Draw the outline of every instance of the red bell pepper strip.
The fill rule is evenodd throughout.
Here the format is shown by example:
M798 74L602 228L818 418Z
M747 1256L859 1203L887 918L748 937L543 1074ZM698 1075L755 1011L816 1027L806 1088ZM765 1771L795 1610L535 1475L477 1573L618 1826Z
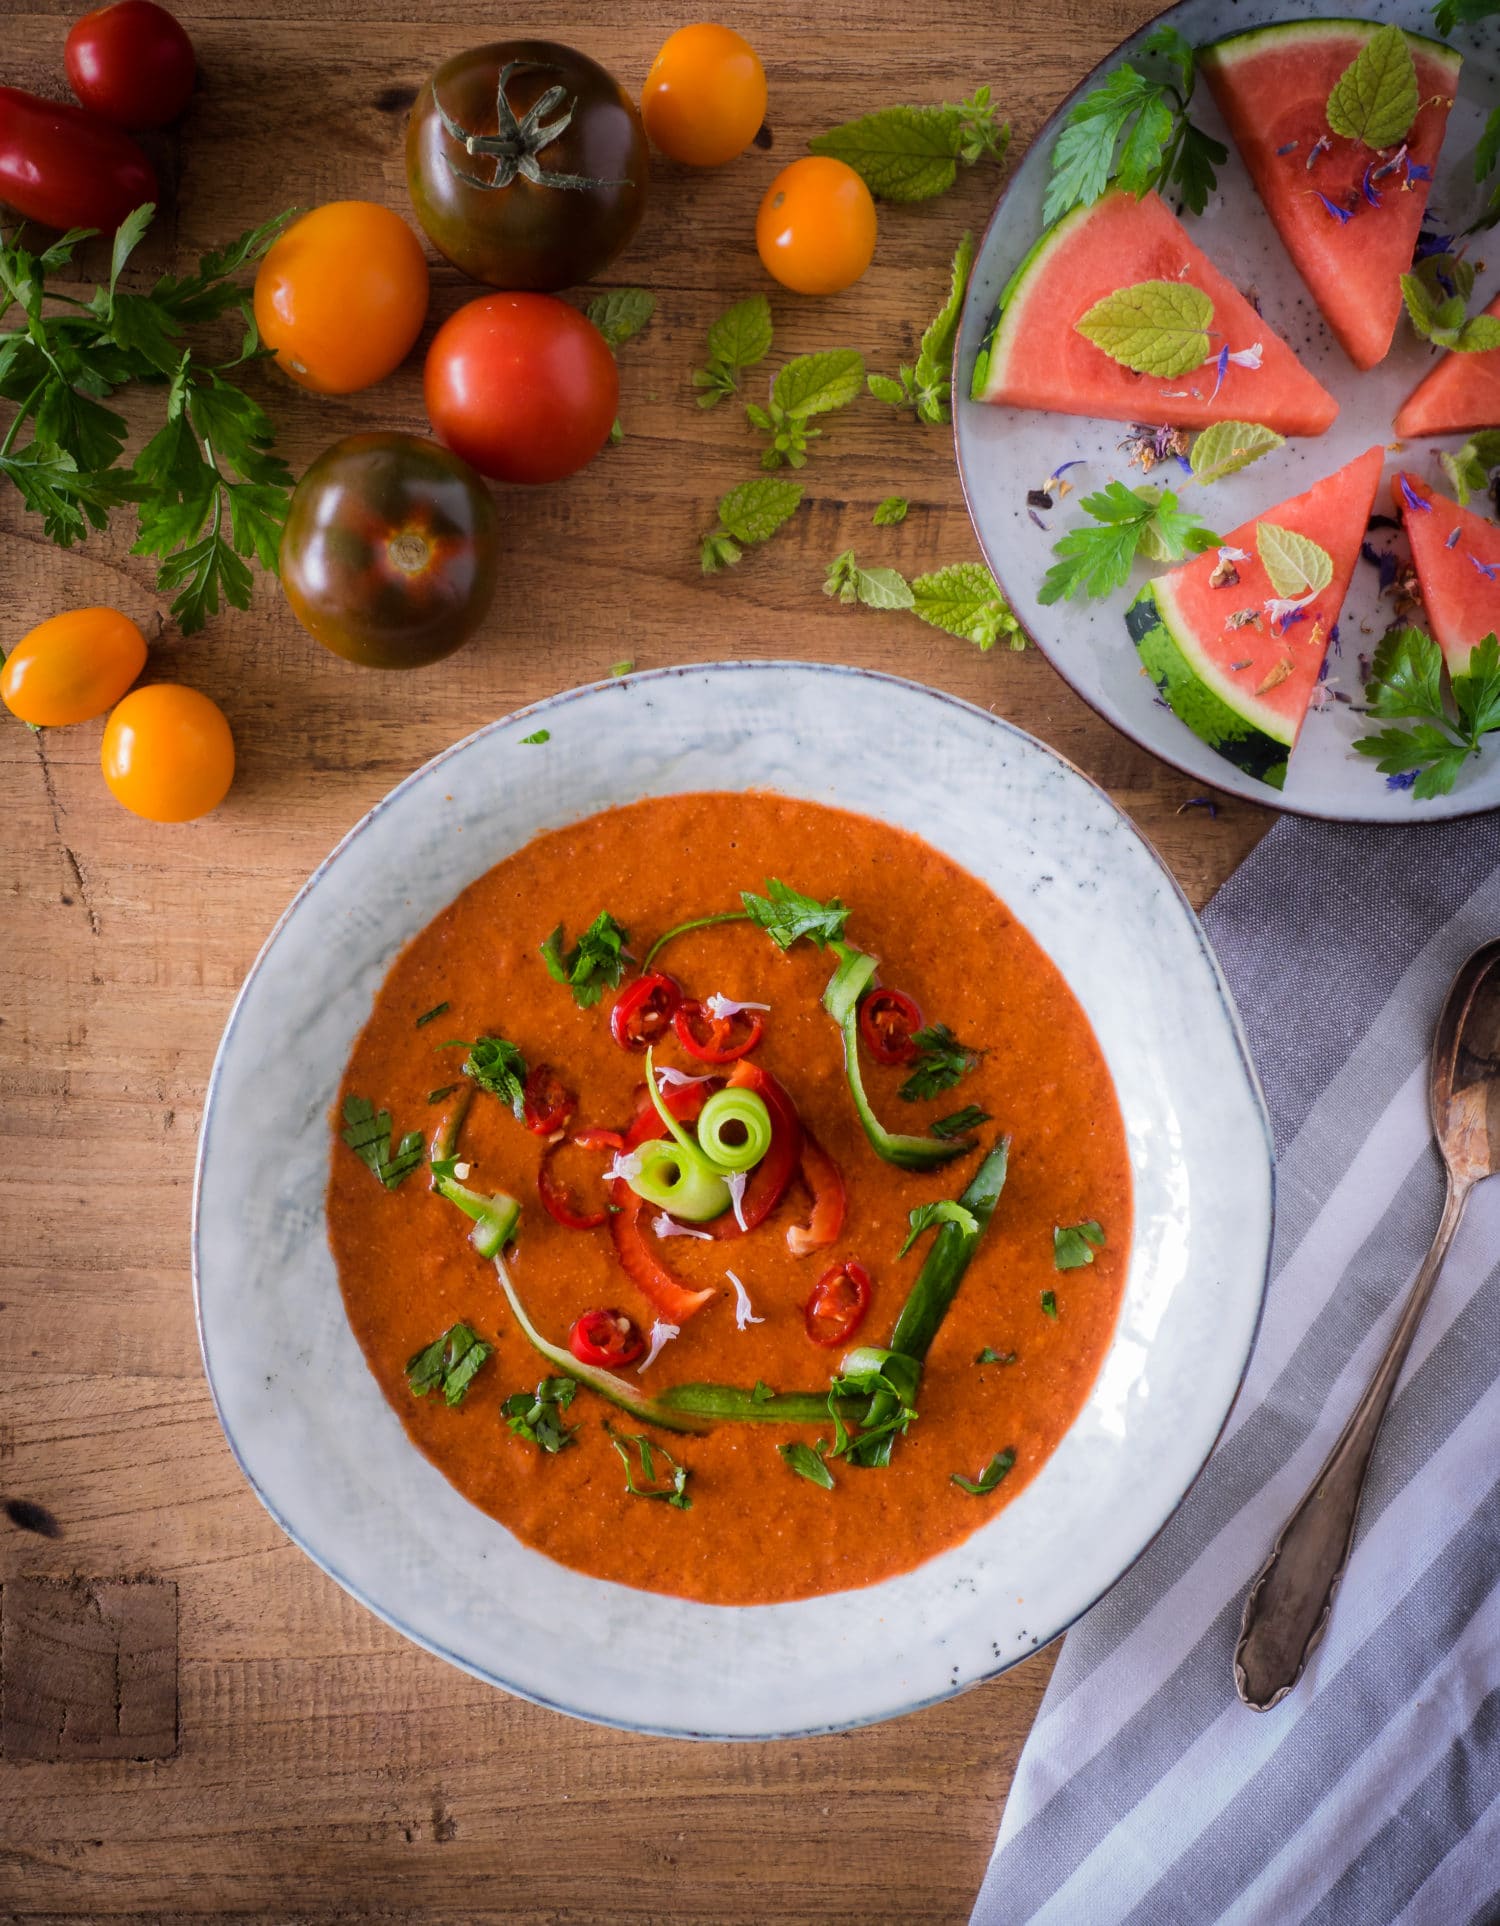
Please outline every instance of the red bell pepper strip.
M711 1290L696 1290L686 1284L662 1263L646 1240L640 1219L646 1204L623 1179L616 1179L611 1186L612 1209L608 1221L617 1257L624 1270L662 1317L680 1327L717 1294Z
M557 1174L554 1165L556 1155L566 1147L564 1139L549 1145L543 1154L538 1173L537 1185L540 1201L555 1221L570 1229L590 1230L603 1226L609 1214L604 1202L592 1211ZM573 1142L581 1149L593 1151L619 1151L625 1147L625 1140L619 1132L593 1127L576 1133Z
M781 1201L796 1171L803 1152L804 1132L796 1110L784 1089L768 1072L749 1062L737 1062L726 1081L726 1087L749 1088L765 1101L772 1122L772 1140L768 1151L750 1175L741 1200L739 1215L743 1226L732 1211L703 1226L715 1239L731 1239L757 1227Z
M832 1245L841 1234L846 1212L846 1193L841 1174L835 1162L804 1126L800 1174L813 1199L810 1217L806 1226L793 1225L788 1228L786 1242L792 1255L799 1258Z

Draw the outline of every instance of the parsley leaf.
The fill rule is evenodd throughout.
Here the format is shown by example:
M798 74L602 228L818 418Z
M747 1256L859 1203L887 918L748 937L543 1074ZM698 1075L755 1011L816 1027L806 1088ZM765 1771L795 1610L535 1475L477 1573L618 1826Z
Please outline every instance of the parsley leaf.
M944 1140L966 1135L984 1123L992 1120L990 1114L978 1106L971 1104L932 1122L929 1127L932 1134Z
M391 1115L387 1110L376 1111L368 1099L351 1094L345 1100L342 1111L345 1127L341 1133L343 1140L376 1176L387 1190L393 1190L421 1161L424 1150L421 1131L408 1131L393 1148Z
M599 1002L605 989L619 987L628 959L624 948L629 936L608 912L602 912L569 950L563 950L564 928L560 923L538 948L552 980L569 985L577 1008L591 1008Z
M915 1031L911 1040L919 1051L910 1073L899 1087L898 1095L908 1101L920 1101L953 1087L978 1065L979 1054L961 1044L946 1024L938 1023Z
M944 305L923 332L915 366L901 365L898 380L884 375L868 375L867 385L876 398L896 407L913 409L919 421L936 426L951 421L952 363L963 298L974 256L973 236L966 232L961 238L951 266L949 293Z
M1451 34L1457 24L1478 21L1500 11L1500 0L1438 0L1433 13L1438 32L1444 35Z
M563 1414L571 1404L578 1388L575 1381L565 1376L541 1379L533 1393L521 1391L512 1394L501 1403L501 1410L512 1434L538 1446L545 1454L556 1455L572 1442L579 1427L565 1423Z
M1084 1267L1094 1262L1095 1253L1105 1246L1105 1234L1097 1222L1090 1220L1071 1226L1054 1228L1054 1267L1059 1271L1067 1271Z
M759 292L732 306L712 323L707 332L708 365L692 374L693 385L703 391L698 398L699 408L711 408L738 388L738 375L743 369L758 364L769 352L774 338L768 298Z
M857 602L878 610L910 609L914 603L913 591L900 572L892 568L865 569L858 564L854 549L846 549L830 565L823 585L824 593L849 606Z
M875 197L892 202L914 203L932 199L950 190L956 181L958 164L971 165L983 157L1003 161L1010 135L1009 123L998 122L987 85L958 105L897 106L873 112L810 139L810 152L841 159L862 177Z
M979 1226L972 1212L960 1203L950 1199L940 1199L913 1208L909 1213L909 1231L905 1241L898 1252L898 1258L906 1255L924 1231L936 1224L953 1223L966 1233L977 1234Z
M1138 550L1156 560L1175 560L1217 544L1221 539L1189 512L1179 510L1174 492L1145 483L1132 489L1112 479L1103 491L1082 498L1080 506L1101 526L1073 528L1054 545L1053 551L1060 559L1048 569L1038 598L1044 605L1079 596L1101 598L1124 586Z
M1017 1353L1013 1351L1002 1353L995 1351L992 1347L986 1346L976 1355L975 1363L979 1365L991 1364L1008 1365L1017 1362Z
M462 1073L510 1107L518 1121L523 1120L523 1099L528 1066L520 1049L503 1037L483 1036L471 1042L454 1042L444 1047L463 1047L468 1053L461 1067Z
M1482 737L1500 728L1500 646L1493 631L1472 652L1467 671L1451 676L1452 715L1442 693L1442 652L1426 633L1410 627L1387 634L1376 650L1366 694L1369 714L1386 721L1415 720L1415 728L1389 727L1356 740L1355 750L1375 760L1378 771L1389 776L1418 772L1410 793L1420 801L1450 792L1468 759L1478 753Z
M700 563L705 574L739 563L744 547L766 542L793 514L804 496L803 485L788 479L764 477L741 484L724 495L718 505L718 525L700 541Z
M1141 199L1149 190L1176 187L1186 207L1200 214L1216 184L1216 168L1228 159L1228 150L1187 118L1196 79L1194 50L1175 28L1161 26L1146 39L1141 50L1142 66L1123 64L1072 108L1054 146L1042 220L1050 225L1075 206L1092 204L1107 191L1112 182Z
M472 1381L492 1353L493 1346L477 1336L467 1323L460 1322L452 1326L441 1336L410 1359L405 1369L409 1389L414 1396L422 1397L439 1391L450 1408L461 1403Z
M765 897L741 891L741 902L750 920L766 931L778 948L786 951L799 939L807 937L820 949L843 936L845 926L851 911L836 898L825 904L800 893L774 877L767 880Z
M877 506L872 515L872 523L876 526L890 526L899 524L905 520L909 511L909 503L905 497L891 496L882 500Z
M691 1500L685 1492L689 1469L674 1458L664 1446L652 1444L646 1436L638 1434L617 1434L606 1424L609 1440L625 1466L627 1492L633 1495L662 1500L673 1508L684 1510L691 1508ZM635 1447L642 1484L636 1481L637 1466L632 1462L630 1447ZM659 1455L667 1466L658 1477L655 1460Z
M1016 1455L1013 1449L1006 1449L993 1457L981 1472L977 1483L955 1472L950 1481L972 1496L985 1496L994 1491L1015 1464Z
M816 1448L800 1441L777 1446L778 1453L791 1470L800 1477L824 1489L831 1490L835 1488L835 1482L824 1457L826 1447L820 1443Z
M763 467L771 470L786 464L796 469L805 465L809 441L820 437L823 430L809 426L812 417L841 409L856 399L866 385L862 354L852 349L838 349L800 356L784 364L772 384L768 408L747 404L746 418L770 440L760 459Z

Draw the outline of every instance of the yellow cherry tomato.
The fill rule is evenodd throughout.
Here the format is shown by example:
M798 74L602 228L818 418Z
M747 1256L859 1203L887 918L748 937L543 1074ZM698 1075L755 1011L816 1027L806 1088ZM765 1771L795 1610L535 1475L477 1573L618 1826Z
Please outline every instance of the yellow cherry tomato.
M827 294L841 291L857 281L870 264L876 240L876 212L869 190L855 170L833 157L809 156L791 163L773 181L761 203L756 222L757 248L763 265L776 280L799 294Z
M654 60L642 91L641 108L646 131L653 144L671 159L697 166L720 166L737 156L754 138L766 116L767 88L763 64L747 41L731 29L710 23L685 26L670 36Z
M61 613L35 627L11 650L0 673L0 698L19 719L42 727L61 726L92 719L119 701L144 668L148 649L137 624L111 607L90 607Z
M114 709L105 727L100 760L106 782L117 801L134 813L155 822L183 822L206 814L222 801L232 782L235 764L233 737L223 713L209 697L180 684L152 684L133 691Z
M294 382L315 392L341 395L365 388L393 373L416 343L428 308L429 278L424 253L412 229L393 210L367 201L342 201L324 205L296 221L274 244L259 265L254 288L254 315L264 343L274 351L279 366Z

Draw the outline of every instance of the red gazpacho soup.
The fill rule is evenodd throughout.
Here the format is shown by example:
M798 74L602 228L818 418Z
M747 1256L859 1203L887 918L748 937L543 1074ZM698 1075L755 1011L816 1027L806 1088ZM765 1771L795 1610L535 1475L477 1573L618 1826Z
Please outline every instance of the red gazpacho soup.
M327 1219L347 1313L373 1374L414 1442L469 1500L547 1556L601 1579L717 1604L766 1604L867 1585L908 1570L972 1534L1036 1475L1088 1397L1113 1333L1130 1251L1132 1195L1124 1125L1101 1049L1069 985L990 888L917 837L855 814L768 793L704 793L645 800L540 836L471 884L395 960L349 1062L336 1109Z

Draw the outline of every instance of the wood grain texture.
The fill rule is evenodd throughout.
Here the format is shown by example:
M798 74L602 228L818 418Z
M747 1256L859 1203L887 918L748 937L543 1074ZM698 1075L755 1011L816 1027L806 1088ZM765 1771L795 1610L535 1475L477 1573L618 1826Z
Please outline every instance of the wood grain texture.
M866 402L832 421L806 472L810 502L771 546L706 582L695 555L718 494L754 469L746 431L732 406L699 412L686 379L714 313L764 282L753 253L753 210L774 169L819 128L896 98L954 99L989 80L1024 144L1066 91L1151 9L1149 0L803 6L768 0L740 24L767 60L775 147L711 175L658 165L646 223L609 281L656 291L657 319L622 355L623 443L568 486L502 495L509 559L496 615L477 642L418 678L382 677L328 657L296 628L272 584L190 643L176 636L123 532L60 555L0 496L4 641L61 607L113 601L153 635L152 676L193 682L223 703L238 737L239 777L226 805L198 825L156 829L116 808L98 776L98 723L36 737L9 721L0 731L5 939L0 968L0 1493L47 1506L63 1527L55 1540L0 1523L0 1578L151 1575L178 1587L180 1751L163 1762L0 1759L0 1919L305 1921L728 1922L956 1921L966 1917L1051 1660L1045 1653L968 1696L884 1728L781 1746L701 1747L590 1730L485 1688L410 1647L359 1608L283 1539L245 1485L218 1430L198 1359L187 1263L192 1162L206 1078L232 996L281 907L329 846L394 782L476 725L632 658L642 667L736 656L841 660L914 676L1004 714L1059 748L1128 808L1199 904L1255 842L1270 818L1237 802L1178 815L1192 787L1095 719L1036 653L984 655L904 618L836 607L819 593L825 563L844 546L911 571L975 555L945 435ZM179 9L198 45L204 80L183 129L160 148L176 193L153 264L219 241L284 204L369 196L407 211L399 151L405 104L434 60L497 31L494 11L472 0L409 10L305 0L199 0ZM986 221L999 177L982 166L934 205L882 211L878 260L863 284L821 304L773 293L777 354L850 344L892 370L939 301L957 233ZM424 427L417 358L387 385L351 400L314 400L256 371L294 467L347 431ZM577 42L634 86L676 17L634 0L610 13L565 0L505 26ZM10 3L0 81L58 94L69 7ZM440 268L426 337L472 292ZM898 491L914 503L903 527L871 529L874 503Z

